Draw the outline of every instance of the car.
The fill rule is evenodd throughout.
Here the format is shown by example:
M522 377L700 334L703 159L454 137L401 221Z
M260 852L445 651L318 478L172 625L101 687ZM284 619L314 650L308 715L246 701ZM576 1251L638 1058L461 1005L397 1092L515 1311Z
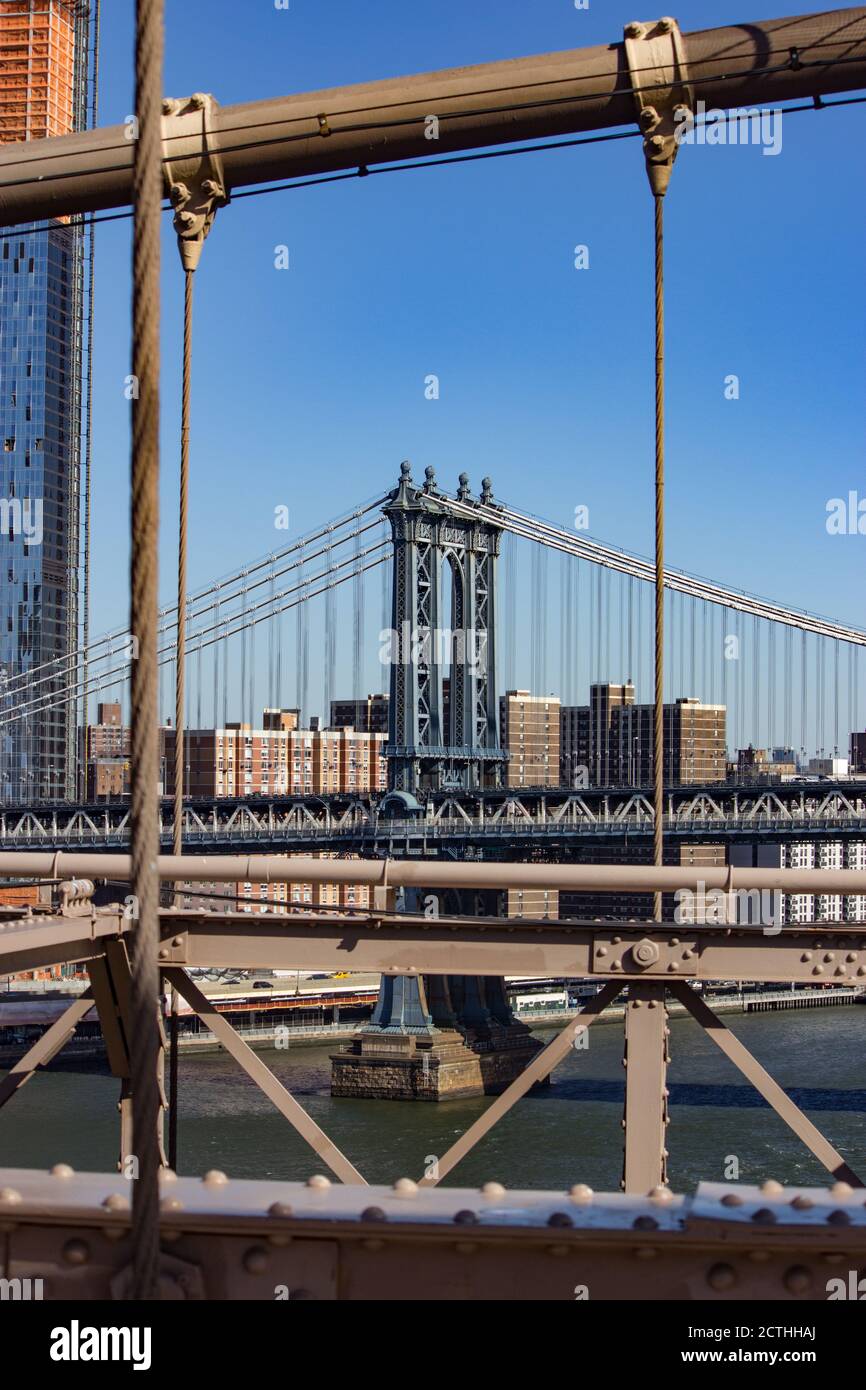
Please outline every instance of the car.
M252 989L272 989L273 985L271 981L261 980L257 980L253 982Z

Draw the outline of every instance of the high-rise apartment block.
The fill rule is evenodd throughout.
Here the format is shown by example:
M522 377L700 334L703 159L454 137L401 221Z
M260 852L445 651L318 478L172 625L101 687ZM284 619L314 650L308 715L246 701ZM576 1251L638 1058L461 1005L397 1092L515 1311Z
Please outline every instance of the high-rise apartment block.
M60 703L60 694L74 685L78 619L79 463L81 424L81 354L84 340L85 268L81 229L54 220L17 229L0 246L0 606L0 706L15 710L15 678L43 667L39 695L57 699L55 705L20 714L0 738L0 797L5 800L52 799L75 794L76 702ZM80 0L0 0L0 144L67 134L86 125L90 6Z
M500 728L500 748L508 754L505 774L507 786L550 787L559 785L560 767L560 699L553 696L536 696L525 690L510 690L501 696L499 702Z
M354 700L335 700L330 703L330 724L332 728L348 726L362 732L388 732L389 714L389 695L381 694L368 694L365 698Z
M633 684L617 685L606 683L591 686L589 706L565 706L561 712L561 784L568 786L650 786L653 779L654 705L635 705ZM722 782L726 777L726 707L705 704L695 698L683 697L663 707L664 781L670 785Z

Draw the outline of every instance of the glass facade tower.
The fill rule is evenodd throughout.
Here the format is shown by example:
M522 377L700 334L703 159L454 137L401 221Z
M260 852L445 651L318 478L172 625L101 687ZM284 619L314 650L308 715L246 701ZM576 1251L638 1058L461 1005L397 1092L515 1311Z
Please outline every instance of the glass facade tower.
M0 241L0 621L0 797L6 803L62 799L75 795L77 702L72 698L77 676L81 390L85 259L82 228L57 220L3 232ZM86 125L90 7L81 0L0 0L0 143L65 134Z

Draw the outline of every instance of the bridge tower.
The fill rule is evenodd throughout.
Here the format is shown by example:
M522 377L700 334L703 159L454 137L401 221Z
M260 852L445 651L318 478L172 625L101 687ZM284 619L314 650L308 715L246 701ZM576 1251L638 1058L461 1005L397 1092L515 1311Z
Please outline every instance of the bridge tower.
M499 750L495 665L496 564L503 528L471 509L493 504L490 479L484 479L479 500L470 495L467 476L461 473L456 500L440 492L431 466L420 489L413 483L409 462L402 463L400 480L383 510L390 520L394 546L392 625L382 656L390 662L389 795L384 801L417 807L415 795L446 788L475 789L500 786L506 755ZM439 1100L502 1092L542 1047L511 1011L502 978L469 976L384 977L372 1020L332 1061L331 1094L342 1097ZM449 893L440 911L447 914L497 915L501 906L498 892ZM414 889L402 893L401 909L424 914L432 902L440 909L440 896ZM443 585L450 582L450 616L444 628ZM447 668L450 689L446 703L443 686Z
M456 502L438 490L433 467L427 467L423 487L415 487L409 462L402 463L400 480L383 510L391 523L394 549L391 632L384 637L382 655L390 664L389 780L392 790L411 793L448 788L472 789L501 785L504 754L499 750L495 663L496 560L499 554L502 528L487 518L466 513L475 504L493 505L490 479L484 479L480 499L471 497L466 473L460 476ZM443 586L450 585L450 613L446 627ZM443 686L446 669L449 686L447 703Z

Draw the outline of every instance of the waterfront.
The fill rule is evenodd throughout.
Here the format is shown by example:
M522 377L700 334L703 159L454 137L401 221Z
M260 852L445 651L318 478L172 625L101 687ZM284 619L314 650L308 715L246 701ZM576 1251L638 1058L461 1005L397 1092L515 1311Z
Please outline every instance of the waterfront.
M619 1190L622 1135L622 1035L619 1027L592 1028L587 1050L574 1051L555 1072L550 1090L522 1100L449 1177L449 1184L470 1187L494 1178L509 1186L560 1189L580 1180L599 1190ZM675 1190L691 1190L698 1181L737 1177L746 1184L772 1177L788 1184L823 1184L827 1175L691 1019L671 1019L669 1178ZM777 1081L787 1089L856 1170L866 1170L866 1072L862 1061L866 1036L866 1007L732 1017L730 1026ZM262 1052L265 1061L370 1182L388 1182L406 1174L418 1178L490 1102L474 1100L441 1104L332 1100L328 1094L329 1048L306 1046L295 1050ZM218 1166L231 1176L299 1180L321 1170L322 1165L226 1054L180 1059L179 1172L194 1175ZM39 1073L0 1113L0 1165L45 1167L62 1160L81 1170L115 1171L118 1138L117 1081L101 1072ZM730 1172L730 1155L738 1158L739 1174Z

